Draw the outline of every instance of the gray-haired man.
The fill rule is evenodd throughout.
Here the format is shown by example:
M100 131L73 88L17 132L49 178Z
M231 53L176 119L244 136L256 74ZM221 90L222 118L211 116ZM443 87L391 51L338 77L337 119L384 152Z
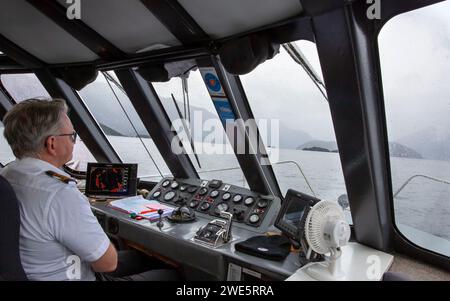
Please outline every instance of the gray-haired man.
M115 271L118 264L118 254L91 211L88 201L79 191L68 175L61 170L62 166L72 159L72 154L77 135L67 114L67 107L64 100L41 100L33 99L19 103L8 112L3 121L5 126L4 135L11 147L17 159L0 172L11 184L19 201L21 223L20 234L20 257L25 272L29 280L82 280L87 281L96 279L94 272L102 273ZM140 280L171 280L175 278L173 271L161 271L155 274L151 271L134 278ZM110 280L115 278L103 274L102 279ZM135 280L132 276L124 280Z

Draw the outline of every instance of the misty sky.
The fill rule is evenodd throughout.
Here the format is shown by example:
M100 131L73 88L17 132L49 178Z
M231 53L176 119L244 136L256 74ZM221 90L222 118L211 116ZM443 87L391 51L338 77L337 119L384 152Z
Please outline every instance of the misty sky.
M450 85L449 81L450 63L450 0L399 16L388 22L382 30L379 39L380 57L383 73L383 80L389 132L394 140L434 125L441 132L448 133L450 124Z

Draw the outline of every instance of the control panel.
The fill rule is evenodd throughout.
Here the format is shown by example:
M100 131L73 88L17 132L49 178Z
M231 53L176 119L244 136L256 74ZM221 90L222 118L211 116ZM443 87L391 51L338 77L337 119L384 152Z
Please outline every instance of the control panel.
M244 188L224 183L219 180L181 179L165 178L157 184L153 190L149 194L148 198L177 206L185 205L198 213L214 217L220 217L220 212L227 212L232 214L233 222L246 225L253 228L257 228L264 224L267 219L272 219L275 215L279 208L279 204L273 196L264 196Z

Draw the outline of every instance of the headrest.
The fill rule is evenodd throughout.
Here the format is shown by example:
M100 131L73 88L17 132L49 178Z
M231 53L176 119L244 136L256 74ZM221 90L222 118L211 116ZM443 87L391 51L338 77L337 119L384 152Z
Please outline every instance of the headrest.
M228 72L234 75L243 75L248 73L255 69L258 65L275 56L279 51L280 46L278 43L274 42L266 35L251 35L227 42L220 48L219 53L220 58L223 65Z
M52 70L55 76L61 79L66 82L69 86L78 91L82 90L85 87L89 84L95 81L98 75L98 71L92 66L76 66L74 67L65 67Z

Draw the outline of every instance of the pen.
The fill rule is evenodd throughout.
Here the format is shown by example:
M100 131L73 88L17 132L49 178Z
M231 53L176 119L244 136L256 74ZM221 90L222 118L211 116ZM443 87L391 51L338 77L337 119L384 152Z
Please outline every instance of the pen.
M140 212L139 214L145 214L155 212L157 211L154 209L150 209L152 210L148 210Z

